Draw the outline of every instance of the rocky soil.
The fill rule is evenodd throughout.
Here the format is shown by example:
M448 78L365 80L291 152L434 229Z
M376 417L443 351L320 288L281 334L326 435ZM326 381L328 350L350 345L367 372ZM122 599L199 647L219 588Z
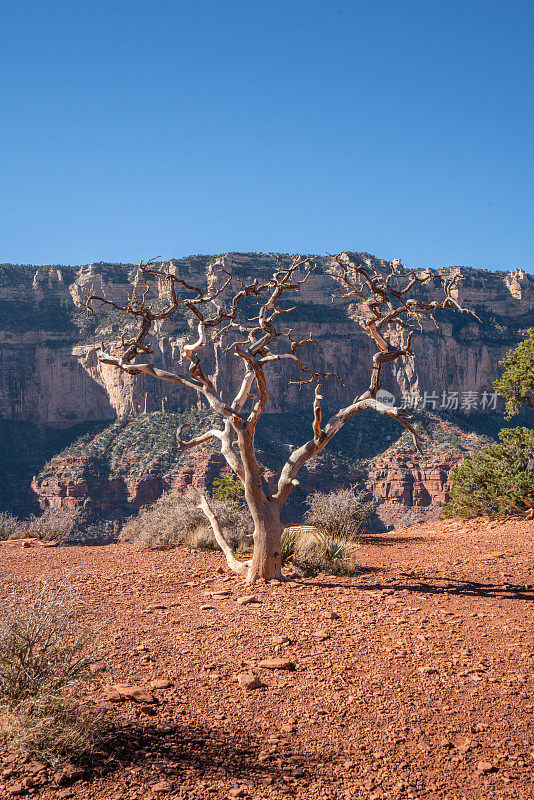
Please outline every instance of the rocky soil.
M115 730L113 740L92 764L58 770L2 752L0 796L118 800L162 798L270 798L445 799L532 798L534 757L533 707L534 527L532 523L479 521L441 522L369 538L359 550L361 573L354 577L319 576L290 584L247 587L222 569L220 555L179 549L166 552L138 552L127 546L48 548L9 543L0 546L2 573L0 593L6 595L14 584L28 591L40 577L59 578L72 571L88 606L87 614L97 623L107 620L107 627L99 633L95 645L103 660L90 693L104 707Z

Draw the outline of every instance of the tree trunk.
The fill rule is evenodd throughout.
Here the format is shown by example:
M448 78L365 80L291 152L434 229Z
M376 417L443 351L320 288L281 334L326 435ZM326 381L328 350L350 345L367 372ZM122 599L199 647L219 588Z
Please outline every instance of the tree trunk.
M260 578L266 580L281 579L281 538L283 527L280 521L280 513L277 505L271 500L250 508L254 522L254 546L252 559L249 566L246 582L251 583Z

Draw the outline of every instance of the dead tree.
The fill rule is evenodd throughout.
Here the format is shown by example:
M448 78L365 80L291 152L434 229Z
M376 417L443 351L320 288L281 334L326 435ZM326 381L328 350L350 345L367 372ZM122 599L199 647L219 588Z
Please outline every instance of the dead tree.
M86 310L92 313L95 302L111 307L137 320L138 326L134 335L110 347L101 346L98 355L100 363L112 365L131 375L147 374L155 378L184 386L205 399L223 424L186 441L182 438L183 426L177 431L178 448L185 451L213 439L220 441L220 449L230 468L244 484L245 498L254 522L254 546L252 560L240 562L223 537L205 496L201 495L200 505L209 520L230 568L252 582L257 579L281 579L281 510L293 488L299 486L297 475L304 464L314 458L355 414L369 410L394 418L410 432L419 449L419 436L412 424L413 415L406 409L388 406L376 399L382 384L384 366L403 357L412 357L412 333L422 329L422 320L441 309L452 308L463 311L451 294L459 276L442 277L443 300L426 302L413 296L420 286L431 279L430 272L417 273L398 266L382 273L370 267L350 263L346 256L335 256L336 277L346 291L337 297L359 304L362 324L376 345L367 389L323 423L321 405L321 381L335 376L329 373L314 371L301 357L303 345L314 341L312 334L304 341L295 340L287 327L282 326L286 310L279 305L289 295L294 295L308 279L314 268L309 258L294 257L286 266L277 258L272 274L263 281L257 279L244 283L221 267L222 281L219 288L207 291L192 285L176 273L176 268L148 262L141 263L131 297L122 305L97 294L87 297ZM274 491L269 492L261 478L264 470L258 461L255 450L255 429L269 400L266 372L275 364L285 360L292 362L301 372L300 384L315 384L315 393L311 415L311 438L292 453L282 468ZM182 357L189 363L189 374L182 375L163 370L150 362L150 336L154 323L171 317L180 311L193 314L198 322L198 338L181 348ZM217 388L202 366L202 351L216 342L242 361L242 384L234 397L225 396L224 388ZM159 281L168 298L160 311L147 297L149 287L139 294L139 282L150 277ZM249 318L243 315L244 306Z

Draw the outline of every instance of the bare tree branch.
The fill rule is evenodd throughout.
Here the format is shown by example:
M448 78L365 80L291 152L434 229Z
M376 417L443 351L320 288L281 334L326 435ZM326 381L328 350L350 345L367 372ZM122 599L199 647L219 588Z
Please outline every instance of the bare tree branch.
M248 570L248 564L240 561L236 559L234 552L223 536L216 518L204 494L200 493L200 497L199 508L203 511L210 523L217 543L225 556L228 566L231 570L244 576Z
M443 300L424 300L423 288L433 277L429 271L418 272L393 265L387 271L352 263L345 255L335 255L336 277L346 292L336 297L356 303L364 329L375 344L367 389L323 423L321 381L339 377L331 372L316 369L305 360L306 345L319 346L312 333L299 341L283 323L290 308L280 304L297 294L316 269L308 257L274 258L272 274L264 279L244 281L232 275L223 261L220 284L205 290L180 277L175 266L156 264L154 259L139 266L130 297L122 304L107 298L104 291L86 298L87 314L106 306L135 319L138 331L98 350L98 359L131 375L144 374L192 389L224 420L223 430L214 427L188 440L181 438L185 425L177 428L177 450L189 450L217 438L226 463L245 485L245 497L255 524L254 555L248 566L239 562L223 536L206 498L202 494L199 507L204 511L231 568L251 581L258 577L281 577L280 509L294 487L299 488L298 473L304 463L315 457L354 415L370 409L394 419L408 431L419 450L421 437L413 426L413 415L406 409L387 406L377 399L382 386L384 366L401 358L414 357L412 342L414 331L422 331L426 317L436 324L435 313L447 309L465 312L453 296L459 279L458 273L441 274ZM255 429L270 399L266 372L273 364L288 360L304 377L289 381L301 385L315 384L311 439L291 454L282 469L274 495L268 496L262 485L263 468L258 462L255 449ZM183 361L188 363L188 376L159 368L150 362L153 325L181 311L192 321L196 321L197 334L188 344L178 343ZM233 353L243 363L243 376L235 397L225 397L225 386L219 386L218 373L210 377L202 366L207 345L220 347L223 354ZM151 299L151 282L156 281L156 299Z
M214 438L222 439L225 433L216 429L211 429L193 438L186 442L181 437L182 431L186 428L190 427L190 424L186 423L181 425L177 428L176 437L178 445L177 448L172 448L182 451L194 448Z

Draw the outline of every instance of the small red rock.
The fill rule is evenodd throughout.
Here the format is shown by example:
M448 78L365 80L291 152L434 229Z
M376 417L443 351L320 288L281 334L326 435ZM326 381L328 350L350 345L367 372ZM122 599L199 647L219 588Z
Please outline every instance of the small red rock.
M428 675L435 674L439 671L438 670L428 665L426 665L418 668L418 672L423 675Z
M111 690L119 694L122 699L131 700L138 703L145 703L149 704L158 702L156 698L152 693L140 686L127 684L117 684L111 687Z
M496 771L495 767L492 763L483 761L479 761L477 767L477 772L481 774L485 774L490 773Z
M150 688L155 689L164 689L172 687L172 683L169 679L165 678L161 678L157 679L152 679L149 683Z
M245 595L238 598L236 602L240 605L245 605L253 603L260 603L262 602L259 598L254 595Z
M67 763L54 775L54 779L57 785L62 786L68 786L75 782L84 778L85 776L85 770L71 763Z
M259 666L263 668L272 669L286 670L291 671L295 669L295 664L288 659L281 657L276 658L266 659L259 662Z
M23 785L22 783L17 783L7 789L9 795L14 796L21 796L27 793L27 789Z
M252 673L248 672L244 673L239 673L237 676L237 680L240 686L244 690L252 690L262 688L264 684L260 680L259 678Z
M291 733L295 732L296 728L293 724L283 724L281 730L286 733Z
M35 775L47 769L47 764L43 762L35 761L31 761L24 765L24 770L32 775Z
M244 787L237 787L235 788L230 790L228 794L229 794L229 797L234 798L241 798L245 797L248 793L247 789Z
M164 780L156 784L151 787L152 791L158 794L163 794L168 792L172 790L172 785L167 781Z

